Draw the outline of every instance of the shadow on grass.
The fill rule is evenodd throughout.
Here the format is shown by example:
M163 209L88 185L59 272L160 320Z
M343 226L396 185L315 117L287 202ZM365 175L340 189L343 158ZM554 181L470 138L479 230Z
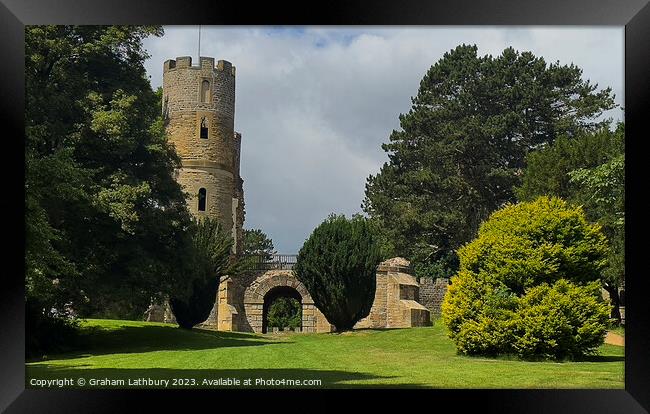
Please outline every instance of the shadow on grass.
M286 343L285 341L263 337L251 334L232 332L215 331L200 329L184 330L174 326L124 326L107 329L95 326L82 328L75 344L71 344L65 351L50 355L44 358L33 358L26 362L34 362L51 359L72 359L92 355L100 355L120 353L137 353L167 350L182 351L247 346L259 346Z
M531 356L527 357L523 357L518 355L471 355L455 354L458 356L472 360L485 360L497 362L501 361L518 362L529 362L554 363L592 362L602 363L611 362L620 362L625 361L625 357L620 355L587 355L578 357L559 359L547 358L539 356L535 357Z
M591 356L586 356L574 359L568 362L620 362L625 361L625 357L616 355L589 355Z
M287 388L429 388L418 384L390 384L372 383L372 381L394 378L390 376L383 376L365 373L336 370L280 369L166 369L159 368L143 369L117 369L109 368L87 369L80 368L74 369L51 365L27 366L26 388L41 388L30 384L30 379L55 379L72 378L73 385L66 384L64 388L89 389L160 388L192 389L199 388L211 389L216 388L255 388L262 389ZM320 384L311 382L303 385L287 382L296 380L305 381L320 380ZM147 379L151 385L132 383L140 379ZM368 381L371 383L349 384L345 381ZM85 378L85 386L78 386L78 378ZM92 385L90 379L109 381ZM169 380L168 386L151 381ZM234 385L233 379L240 380L239 385ZM246 379L250 380L250 385L243 385ZM231 378L230 384L225 382ZM270 379L277 383L269 383ZM52 388L58 388L55 384Z
M322 335L339 336L348 336L358 334L382 333L402 331L421 329L428 329L432 327L432 325L427 326L409 327L373 328L355 328L351 330L343 331L340 332L334 331L320 334Z

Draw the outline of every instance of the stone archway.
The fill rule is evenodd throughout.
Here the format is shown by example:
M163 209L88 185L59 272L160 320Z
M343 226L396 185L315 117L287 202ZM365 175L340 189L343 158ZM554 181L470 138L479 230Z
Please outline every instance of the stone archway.
M299 296L302 307L302 332L329 332L331 328L325 317L316 307L313 300L304 285L296 278L291 270L271 270L264 273L253 281L245 290L243 299L244 311L246 319L253 332L260 333L264 332L264 311L265 299L269 293L273 290L283 289L292 292Z
M271 305L279 298L289 298L297 300L300 305L301 315L302 318L302 297L298 291L294 288L289 286L276 286L269 290L264 297L262 320L263 321L262 328L262 333L269 333L268 323L269 323L268 316ZM301 329L302 327L302 321L301 323Z

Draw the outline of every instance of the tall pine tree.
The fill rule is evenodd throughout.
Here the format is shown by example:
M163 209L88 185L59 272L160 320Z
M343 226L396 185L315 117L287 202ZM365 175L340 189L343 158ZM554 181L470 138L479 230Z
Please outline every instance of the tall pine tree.
M603 123L595 120L605 111L615 107L613 95L610 88L597 91L597 86L582 78L582 70L574 65L547 64L543 58L509 48L497 57L477 55L477 46L461 45L447 53L430 68L422 80L409 112L399 116L401 129L392 132L389 143L382 146L389 158L378 174L369 176L366 185L366 196L362 206L380 230L390 253L405 256L412 260L418 276L447 276L457 268L455 250L475 236L481 222L506 202L515 200L513 187L519 184L527 153L554 141L559 136L573 137L582 131L596 129Z

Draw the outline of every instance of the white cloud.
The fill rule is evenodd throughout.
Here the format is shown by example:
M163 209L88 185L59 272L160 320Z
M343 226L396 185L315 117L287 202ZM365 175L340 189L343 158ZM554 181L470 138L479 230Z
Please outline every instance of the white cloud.
M422 76L447 51L462 43L478 45L480 54L498 55L509 45L518 50L529 50L550 62L573 63L584 69L584 76L603 87L612 86L619 104L623 104L623 27L527 27L523 28L505 27L339 27L335 28L313 27L299 28L235 27L223 28L202 26L201 55L231 61L237 68L236 129L243 134L241 167L246 201L246 228L261 228L272 237L278 250L287 253L296 252L314 227L331 212L350 214L360 211L366 176L377 172L387 158L381 148L393 129L399 128L398 114L409 111L411 96L415 96ZM154 87L161 86L163 61L180 56L190 55L197 59L197 26L166 27L164 37L146 39L145 45L152 56L146 63ZM621 118L621 111L610 111L609 116Z

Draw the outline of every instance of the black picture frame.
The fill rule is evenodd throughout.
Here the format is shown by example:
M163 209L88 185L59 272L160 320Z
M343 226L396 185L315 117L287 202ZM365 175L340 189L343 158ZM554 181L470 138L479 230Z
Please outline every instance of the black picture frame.
M641 269L644 255L643 231L647 229L644 208L643 141L648 138L647 127L650 101L650 6L647 0L555 0L546 2L535 0L373 1L332 1L317 5L309 2L290 4L269 2L138 0L101 1L95 0L0 0L0 37L2 64L0 98L2 125L5 183L2 201L6 233L0 307L0 409L9 412L121 412L145 406L152 412L152 401L168 410L177 405L189 409L201 402L214 409L226 409L226 403L240 403L240 409L275 405L270 399L287 402L299 397L301 402L289 403L285 408L306 410L331 404L340 406L340 397L329 390L305 390L288 395L278 390L264 391L260 397L250 398L251 390L172 390L43 390L25 389L24 340L24 218L24 152L21 139L24 135L24 26L36 24L166 24L265 25L602 25L625 26L625 103L627 175L626 234L626 265L629 270L626 285L625 390L411 390L413 394L400 401L410 409L465 411L469 404L477 404L481 412L500 412L641 413L650 411L650 323L648 317L650 306ZM390 390L341 390L336 393L351 394L367 411L367 403L391 402Z

